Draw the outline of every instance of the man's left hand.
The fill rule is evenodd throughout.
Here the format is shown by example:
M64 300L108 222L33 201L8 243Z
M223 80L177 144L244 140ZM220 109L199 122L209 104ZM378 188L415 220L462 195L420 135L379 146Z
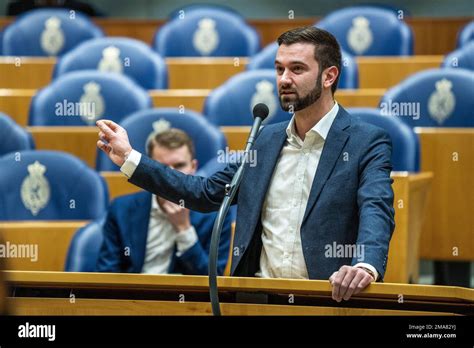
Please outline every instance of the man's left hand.
M341 302L343 298L346 301L350 299L352 295L357 294L367 287L371 282L375 281L374 277L367 271L363 268L344 265L338 271L333 273L329 279L332 286L332 298L338 302Z

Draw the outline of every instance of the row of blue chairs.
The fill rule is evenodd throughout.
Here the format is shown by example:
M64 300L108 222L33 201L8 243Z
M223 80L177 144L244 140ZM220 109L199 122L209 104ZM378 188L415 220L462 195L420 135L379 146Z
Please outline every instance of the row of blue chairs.
M48 86L40 90L32 99L29 115L29 126L73 126L94 125L96 120L105 117L120 122L129 115L152 107L152 100L147 91L139 86L126 76L89 70L70 72L55 80ZM472 91L474 70L455 68L448 68L425 70L413 75L387 91L381 102L385 103L390 101L398 103L415 102L420 104L422 118L415 123L421 126L441 125L446 127L457 126L473 126L471 114L473 107ZM252 124L251 111L256 103L263 102L269 106L270 114L265 122L274 123L288 120L290 115L279 107L274 69L263 69L261 70L252 70L235 75L222 85L211 92L204 104L203 113L210 122L218 126L243 126ZM435 103L436 99L430 99L432 95L452 96L452 106L443 111L443 106Z
M88 40L66 54L60 58L54 68L53 80L68 73L80 70L96 70L107 72L121 73L133 79L137 84L146 89L166 89L168 85L168 75L166 63L162 57L147 45L140 41L128 38L112 38L108 37ZM448 55L443 62L442 67L462 68L474 70L474 41ZM343 64L338 88L347 89L353 89L358 88L358 66L354 57L342 49L342 58ZM274 69L274 63L278 47L276 41L251 58L246 70L267 69Z
M86 41L58 59L53 72L53 80L75 71L94 70L124 74L132 79L139 85L145 89L168 89L168 70L164 59L147 45L138 40L120 37L105 37ZM343 50L342 55L343 66L339 83L339 88L358 88L358 67L355 58ZM266 47L252 58L247 66L247 70L268 69L274 69L275 58L278 47L276 42Z
M172 15L167 23L156 32L153 42L153 49L163 57L194 56L253 56L260 51L260 38L255 29L246 22L244 18L235 12L219 6L198 6L194 5L181 10ZM64 9L38 9L26 13L18 17L13 23L6 27L1 35L0 54L16 56L61 56L84 41L104 36L103 31L84 15ZM315 25L334 34L345 51L352 55L392 55L413 55L413 34L409 27L393 10L372 6L356 6L341 9L329 14ZM474 37L474 20L462 30L458 37L458 47L463 46Z

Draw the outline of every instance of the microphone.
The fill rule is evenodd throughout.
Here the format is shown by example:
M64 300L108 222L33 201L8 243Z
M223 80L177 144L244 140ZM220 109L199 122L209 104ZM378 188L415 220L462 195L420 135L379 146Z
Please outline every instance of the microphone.
M212 311L214 316L221 316L218 294L217 281L217 268L218 248L220 236L225 218L231 205L240 184L244 171L244 167L248 159L248 154L256 139L259 133L263 120L268 116L269 112L268 106L262 103L259 103L254 106L252 111L254 120L245 148L244 157L230 184L227 184L225 188L225 196L223 201L221 204L217 217L215 221L212 233L209 256L209 288Z
M259 103L254 106L252 113L253 113L254 121L250 134L248 138L245 150L245 156L247 156L247 154L253 144L260 129L261 124L266 117L268 116L269 112L269 110L266 104L262 103Z
M268 106L266 104L262 103L259 103L255 105L253 109L253 117L255 118L259 117L263 120L268 116L269 112Z

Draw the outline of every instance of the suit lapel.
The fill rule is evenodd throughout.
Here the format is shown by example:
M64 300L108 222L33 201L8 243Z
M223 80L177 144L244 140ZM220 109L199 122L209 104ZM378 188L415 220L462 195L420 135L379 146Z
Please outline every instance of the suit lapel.
M343 130L349 126L350 126L350 117L346 111L340 106L339 111L333 123L326 139L319 163L317 169L312 185L303 221L303 225L312 208L316 202L338 159L343 148L350 134Z
M131 250L131 254L134 266L137 272L141 272L144 263L149 222L150 218L152 194L148 193L144 193L137 196L134 207L132 210L130 217L130 238L132 246Z

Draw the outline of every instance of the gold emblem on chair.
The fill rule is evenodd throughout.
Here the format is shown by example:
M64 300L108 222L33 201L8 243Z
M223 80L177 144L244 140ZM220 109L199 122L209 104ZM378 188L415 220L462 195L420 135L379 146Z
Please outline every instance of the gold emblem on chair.
M263 103L267 105L269 110L269 114L265 121L266 124L276 113L278 106L278 99L274 92L274 86L272 82L266 80L262 80L255 85L256 91L253 95L251 99L250 109L251 113L255 105L259 103Z
M108 72L118 73L122 73L123 67L120 57L120 49L114 46L109 46L104 49L102 53L103 56L99 63L98 68L99 71Z
M347 39L348 43L352 50L358 54L363 54L371 45L373 41L373 36L369 26L370 23L368 19L362 16L354 17L352 26L349 30L347 35Z
M449 118L454 110L456 102L455 96L451 90L452 88L452 82L444 78L435 83L436 91L431 94L428 100L428 110L430 117L434 119L438 124L438 125L442 125L447 118Z
M98 118L102 117L105 109L105 103L103 98L100 92L101 86L97 83L91 81L83 86L84 92L80 99L81 111L80 117L87 123L93 125Z
M61 20L57 17L51 17L45 21L45 28L41 35L40 39L40 43L41 47L48 55L52 56L56 56L64 46L65 39L64 34L61 28Z
M28 166L29 175L23 180L21 187L21 199L26 209L30 210L33 216L36 216L41 209L42 209L48 204L50 196L50 187L48 181L44 176L46 169L47 168L36 160L34 163Z
M145 145L146 149L147 149L149 142L153 140L154 137L158 134L162 133L171 129L171 123L168 121L162 118L152 123L153 130L149 135L147 138Z
M198 28L195 32L193 36L193 46L201 55L206 56L213 52L217 48L219 41L219 37L218 33L215 29L216 23L213 19L208 18L204 18L198 22Z

